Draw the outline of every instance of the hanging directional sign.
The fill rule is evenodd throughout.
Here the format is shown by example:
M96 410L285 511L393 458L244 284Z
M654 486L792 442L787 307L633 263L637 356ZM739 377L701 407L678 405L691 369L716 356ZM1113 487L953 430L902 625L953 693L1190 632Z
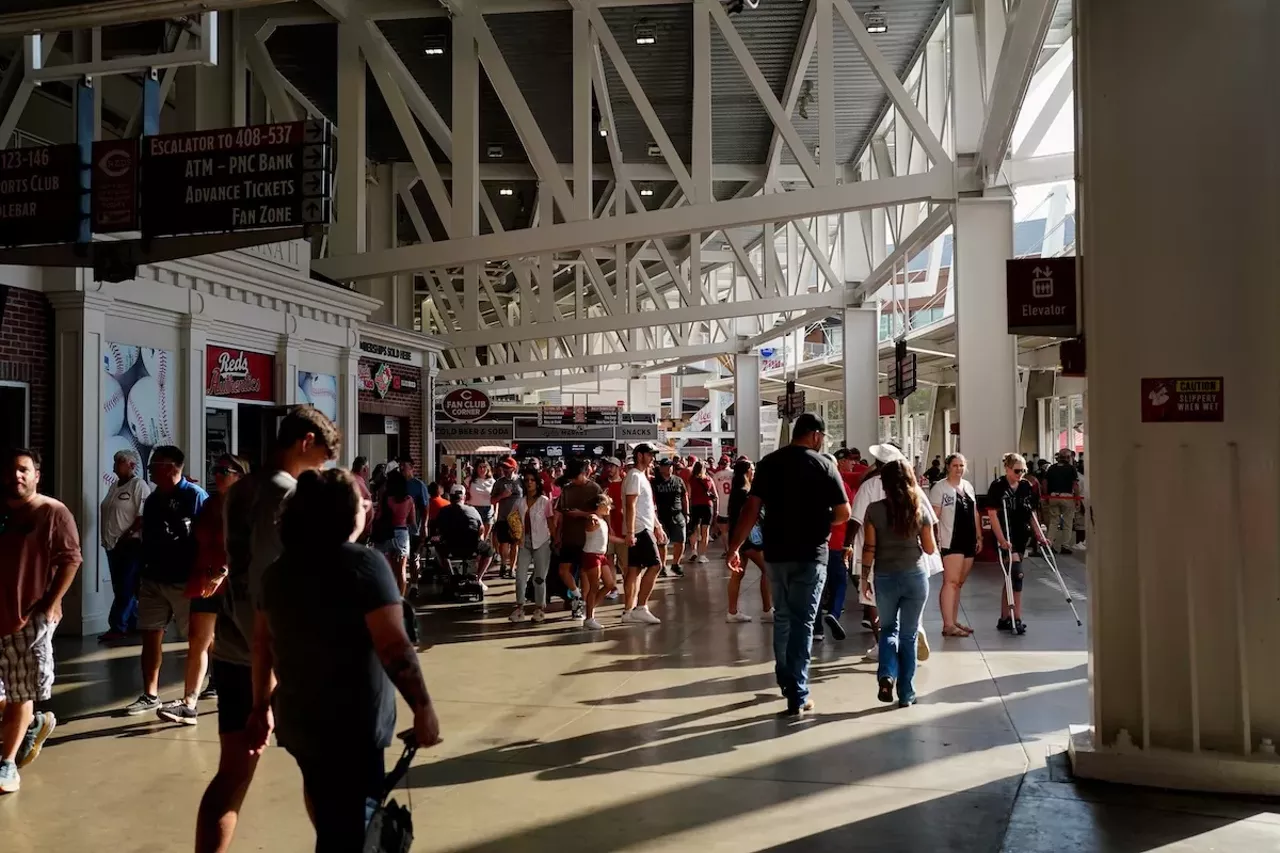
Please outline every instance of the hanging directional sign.
M331 126L323 119L148 137L144 139L141 175L142 231L148 237L217 232L230 232L328 223L330 215L333 153Z
M0 151L0 246L12 247L16 246L75 242L79 236L83 215L81 207L83 192L80 181L82 157L78 144L12 148Z
M620 424L621 407L587 406L569 407L543 405L539 411L539 425L544 427L561 426L569 427L586 425L597 426Z
M901 402L905 400L916 391L918 386L917 375L917 353L907 351L906 341L898 341L895 347L895 363L893 372L889 375L889 396Z

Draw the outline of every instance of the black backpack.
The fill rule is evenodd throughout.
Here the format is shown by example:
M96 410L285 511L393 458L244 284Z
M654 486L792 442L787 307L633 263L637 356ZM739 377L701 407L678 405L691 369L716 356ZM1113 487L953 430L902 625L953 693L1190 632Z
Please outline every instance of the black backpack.
M380 803L368 823L362 853L409 853L413 840L413 824L411 812L389 796L405 775L417 750L417 746L407 745L405 751L393 769L386 777Z

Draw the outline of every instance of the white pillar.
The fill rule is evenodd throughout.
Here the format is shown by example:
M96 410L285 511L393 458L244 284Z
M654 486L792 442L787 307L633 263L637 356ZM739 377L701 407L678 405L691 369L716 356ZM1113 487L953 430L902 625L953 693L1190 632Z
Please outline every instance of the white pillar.
M338 425L343 435L343 449L338 463L344 467L349 466L359 452L358 448L359 426L358 391L359 349L345 348L340 351L339 358L340 371L338 376L339 414Z
M724 401L720 391L716 390L708 390L709 397L708 402L711 407L712 419L709 427L712 434L711 443L712 455L718 459L721 452L721 439L720 434L725 407Z
M681 374L676 373L671 375L671 418L675 421L680 421L683 417L683 378Z
M89 637L105 629L113 595L105 552L100 548L99 503L105 491L100 476L110 465L102 460L102 352L105 329L105 315L112 301L94 284L84 282L92 276L87 270L70 269L45 272L69 280L73 277L90 290L48 293L55 311L54 382L55 434L53 464L46 466L53 481L45 483L42 489L57 496L69 508L77 524L84 562L71 589L64 601L63 633Z
M370 251L396 248L397 210L398 198L391 164L381 164L372 170L373 182L366 185L366 224L367 228L366 247ZM357 283L358 291L381 301L381 305L370 316L370 321L412 329L412 309L410 305L407 325L397 313L397 287L400 278L409 278L411 288L412 277L408 276L366 279Z
M1273 322L1280 310L1272 257L1276 229L1274 131L1280 116L1268 71L1274 60L1275 9L1264 3L1218 4L1209 13L1187 0L1086 0L1077 4L1082 246L1088 246L1082 270L1088 355L1087 473L1093 506L1088 541L1093 733L1073 736L1076 772L1082 776L1166 787L1275 795L1280 792L1280 761L1258 747L1280 733L1280 680L1275 679L1274 650L1280 646L1276 472L1280 393L1274 377L1280 349ZM1222 377L1225 400L1220 422L1143 422L1143 379ZM1169 175L1230 139L1229 155L1216 159L1212 175L1195 172L1186 180L1169 181ZM1198 121L1189 124L1167 106L1173 98L1198 103ZM1156 140L1133 157L1132 140ZM1154 39L1148 23L1158 18L1164 23ZM1186 45L1196 44L1196 62L1187 62Z
M423 365L420 377L422 414L422 427L421 470L433 480L436 475L437 462L436 455L436 420L434 400L434 382L439 369L436 353L426 352L423 355Z
M178 403L181 422L176 436L188 458L188 470L203 478L206 441L205 395L207 334L211 324L205 316L187 315L182 318L179 359L182 381L179 387ZM207 490L211 484L201 483ZM192 310L196 311L197 306L193 303Z
M338 25L338 139L335 184L336 221L330 232L330 250L333 255L362 253L366 250L367 231L366 222L366 64L359 47L359 38L354 29L360 23L343 23Z
M1016 386L1016 339L1008 334L1005 263L1013 254L1013 201L1005 198L962 199L956 204L954 274L955 282L960 450L967 456L970 480L981 490L1001 471L1001 456L1017 449Z
M738 453L758 462L761 448L760 415L761 398L760 393L760 356L754 353L735 355L734 387L735 391L735 438Z
M846 446L859 448L865 456L869 447L877 442L879 409L879 349L878 345L879 315L878 307L844 309L843 316L843 377L845 436Z
M979 57L979 42L974 14L955 14L954 19L954 36L951 49L952 55L953 106L955 118L953 138L957 155L972 154L977 151L985 115L983 94L984 90Z

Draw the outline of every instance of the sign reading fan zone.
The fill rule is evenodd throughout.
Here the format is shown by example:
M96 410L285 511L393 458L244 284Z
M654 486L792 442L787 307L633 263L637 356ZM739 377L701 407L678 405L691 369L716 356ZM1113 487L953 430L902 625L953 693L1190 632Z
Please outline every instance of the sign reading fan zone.
M443 413L452 420L459 421L476 421L488 414L492 405L490 399L485 392L475 388L460 388L452 391L443 398L442 405Z

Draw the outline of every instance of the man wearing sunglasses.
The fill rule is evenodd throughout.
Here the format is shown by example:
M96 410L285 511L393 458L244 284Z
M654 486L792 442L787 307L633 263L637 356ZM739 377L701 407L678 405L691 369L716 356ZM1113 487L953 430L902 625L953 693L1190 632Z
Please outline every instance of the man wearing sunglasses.
M1022 619L1022 594L1024 575L1021 563L1033 537L1043 545L1049 548L1049 543L1042 530L1037 512L1039 505L1037 493L1027 478L1027 462L1020 454L1010 453L1003 457L1005 476L997 479L990 486L987 497L987 514L999 547L1008 554L1013 601L1008 601L1008 588L1002 588L1001 615L997 624L998 630L1024 635L1027 627Z

